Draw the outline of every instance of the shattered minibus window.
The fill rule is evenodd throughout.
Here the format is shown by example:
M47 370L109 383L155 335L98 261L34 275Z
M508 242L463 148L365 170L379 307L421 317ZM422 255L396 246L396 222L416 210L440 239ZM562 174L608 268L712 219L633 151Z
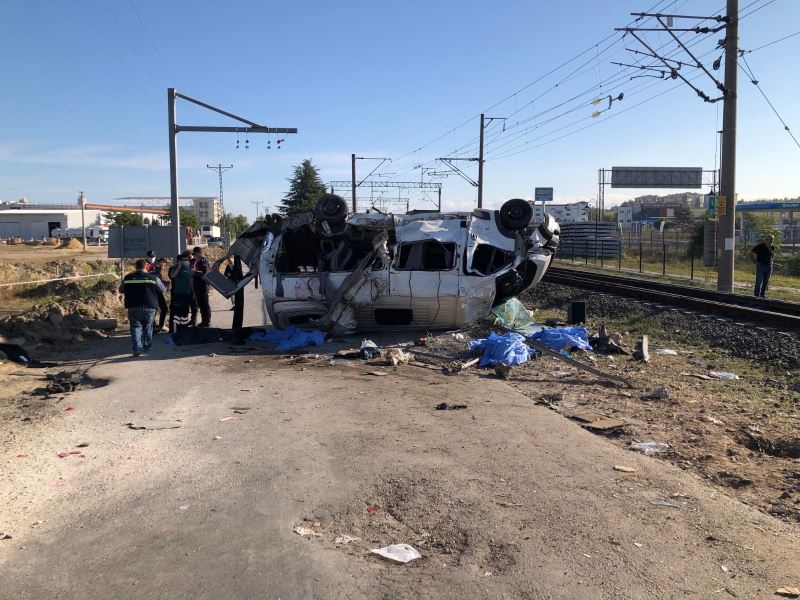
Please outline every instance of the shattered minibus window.
M472 261L471 270L476 273L482 275L490 275L499 271L513 263L515 255L513 251L504 250L488 244L479 244L475 249Z
M400 270L445 271L452 270L455 266L456 244L452 242L440 242L436 240L426 240L400 244L397 263L395 269Z

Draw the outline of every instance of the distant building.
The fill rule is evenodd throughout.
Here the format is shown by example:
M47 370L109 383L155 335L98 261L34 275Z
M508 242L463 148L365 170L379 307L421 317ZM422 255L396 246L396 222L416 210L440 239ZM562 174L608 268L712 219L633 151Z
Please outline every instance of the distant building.
M73 228L82 226L81 207L77 204L35 204L23 199L25 201L7 202L0 202L0 239L18 236L24 239L41 239L45 237L50 237L52 231L57 228ZM86 226L99 223L102 211L86 209L84 217Z
M223 215L220 205L219 198L215 197L197 197L192 198L194 206L194 211L197 217L199 225L218 225Z
M535 203L533 207L534 209L534 220L538 222L543 220L545 212L553 216L557 222L580 222L589 220L589 202L585 201L580 201L575 203L565 204L557 204L547 203L543 211L541 203Z
M179 206L182 208L191 208L197 217L199 225L218 225L223 215L218 197L204 197L184 196L179 198ZM135 206L140 204L151 207L156 206L169 208L171 201L170 197L155 197L151 196L143 197L138 197L125 197L117 198L114 200L123 201L125 205Z

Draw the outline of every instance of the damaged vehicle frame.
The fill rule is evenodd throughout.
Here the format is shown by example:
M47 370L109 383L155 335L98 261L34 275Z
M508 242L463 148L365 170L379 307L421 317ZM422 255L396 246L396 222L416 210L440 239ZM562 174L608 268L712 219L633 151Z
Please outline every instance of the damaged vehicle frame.
M274 327L310 324L335 334L361 330L412 328L437 329L462 327L487 315L492 308L540 282L559 244L559 227L549 214L542 223L532 223L532 204L522 199L507 200L499 210L476 209L471 212L448 213L416 211L405 214L361 213L348 214L346 201L330 193L319 200L313 211L285 218L275 214L253 225L234 242L227 255L215 263L206 276L208 283L228 298L257 276L260 281L266 310ZM218 268L231 255L249 267L249 272L238 283L223 277Z

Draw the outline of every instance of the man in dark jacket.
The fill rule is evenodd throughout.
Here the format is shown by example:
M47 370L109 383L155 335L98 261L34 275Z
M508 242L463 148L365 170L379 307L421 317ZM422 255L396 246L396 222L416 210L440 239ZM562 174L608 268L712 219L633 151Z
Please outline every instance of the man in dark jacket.
M756 266L756 279L754 293L755 297L765 297L770 277L773 269L774 249L773 243L775 238L771 235L767 235L763 242L752 248L748 253L751 260Z
M162 282L153 274L146 271L147 260L140 259L135 262L135 271L125 276L120 287L120 293L124 294L126 308L128 312L134 357L149 352L152 342L153 323L156 311L159 306L159 296L166 290Z
M211 311L209 301L209 292L207 283L202 277L210 270L210 264L207 258L204 256L202 248L196 246L193 250L192 274L193 288L194 293L201 316L201 322L198 327L210 327Z

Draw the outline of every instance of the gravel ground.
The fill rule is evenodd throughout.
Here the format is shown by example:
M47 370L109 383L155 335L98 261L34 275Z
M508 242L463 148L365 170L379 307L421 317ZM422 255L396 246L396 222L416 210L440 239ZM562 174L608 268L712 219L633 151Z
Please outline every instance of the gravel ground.
M797 334L707 315L695 312L660 306L631 299L554 284L541 284L521 297L527 307L539 310L563 310L565 314L569 299L578 299L587 301L587 320L600 323L604 320L627 320L646 319L654 326L663 330L665 337L682 339L686 343L723 349L731 356L743 359L757 361L771 368L784 371L800 369L800 339Z

